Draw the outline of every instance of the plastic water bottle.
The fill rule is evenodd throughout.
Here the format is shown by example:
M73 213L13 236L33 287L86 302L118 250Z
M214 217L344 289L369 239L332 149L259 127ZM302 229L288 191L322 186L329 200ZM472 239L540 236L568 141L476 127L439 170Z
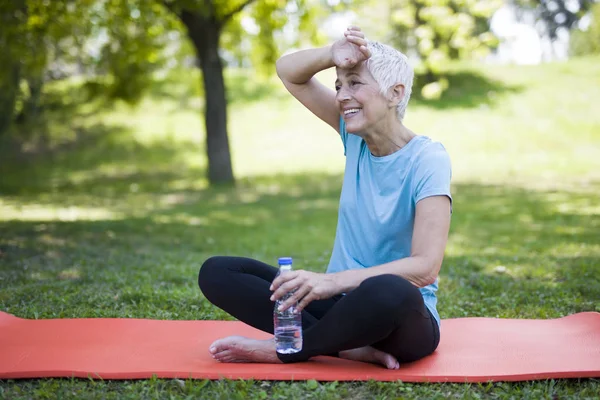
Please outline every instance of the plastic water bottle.
M274 330L276 346L276 352L283 354L290 354L299 352L302 348L302 332L301 315L297 310L297 303L293 305L284 311L279 311L278 308L288 298L294 293L291 292L275 302L274 315ZM277 276L292 271L292 257L282 257L278 259L279 265L279 270Z

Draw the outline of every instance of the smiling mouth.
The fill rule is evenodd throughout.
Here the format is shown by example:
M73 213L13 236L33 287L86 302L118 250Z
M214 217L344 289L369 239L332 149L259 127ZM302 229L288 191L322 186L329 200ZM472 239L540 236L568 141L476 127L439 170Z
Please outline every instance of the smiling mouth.
M354 108L345 110L344 111L343 113L345 117L348 117L356 115L361 109L362 108Z

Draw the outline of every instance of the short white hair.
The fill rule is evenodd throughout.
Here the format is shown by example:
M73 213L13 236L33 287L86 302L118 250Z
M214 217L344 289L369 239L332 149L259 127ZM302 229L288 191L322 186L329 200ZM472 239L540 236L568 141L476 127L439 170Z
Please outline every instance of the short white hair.
M397 84L401 84L405 87L404 96L397 106L396 111L399 121L403 120L409 99L411 95L414 75L414 71L408 62L408 58L401 52L387 45L372 41L368 41L367 46L371 53L371 55L366 64L369 71L377 83L379 84L381 93L384 97L388 98L388 91Z

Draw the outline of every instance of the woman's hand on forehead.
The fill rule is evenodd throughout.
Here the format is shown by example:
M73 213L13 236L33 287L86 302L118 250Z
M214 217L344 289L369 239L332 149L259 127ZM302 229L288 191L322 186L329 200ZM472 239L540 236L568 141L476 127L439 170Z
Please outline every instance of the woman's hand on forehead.
M369 58L371 54L367 47L367 41L363 32L357 26L350 26L344 33L344 38L337 41L332 45L332 57L335 64L338 68L347 69L353 67Z

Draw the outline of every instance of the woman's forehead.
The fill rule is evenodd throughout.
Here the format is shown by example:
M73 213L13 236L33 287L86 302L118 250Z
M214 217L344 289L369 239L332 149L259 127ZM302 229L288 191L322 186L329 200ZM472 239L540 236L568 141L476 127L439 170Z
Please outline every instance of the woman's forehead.
M336 67L336 73L338 78L344 78L348 77L352 75L357 75L361 77L365 77L366 78L368 74L368 70L364 62L362 62L351 68L342 68Z

